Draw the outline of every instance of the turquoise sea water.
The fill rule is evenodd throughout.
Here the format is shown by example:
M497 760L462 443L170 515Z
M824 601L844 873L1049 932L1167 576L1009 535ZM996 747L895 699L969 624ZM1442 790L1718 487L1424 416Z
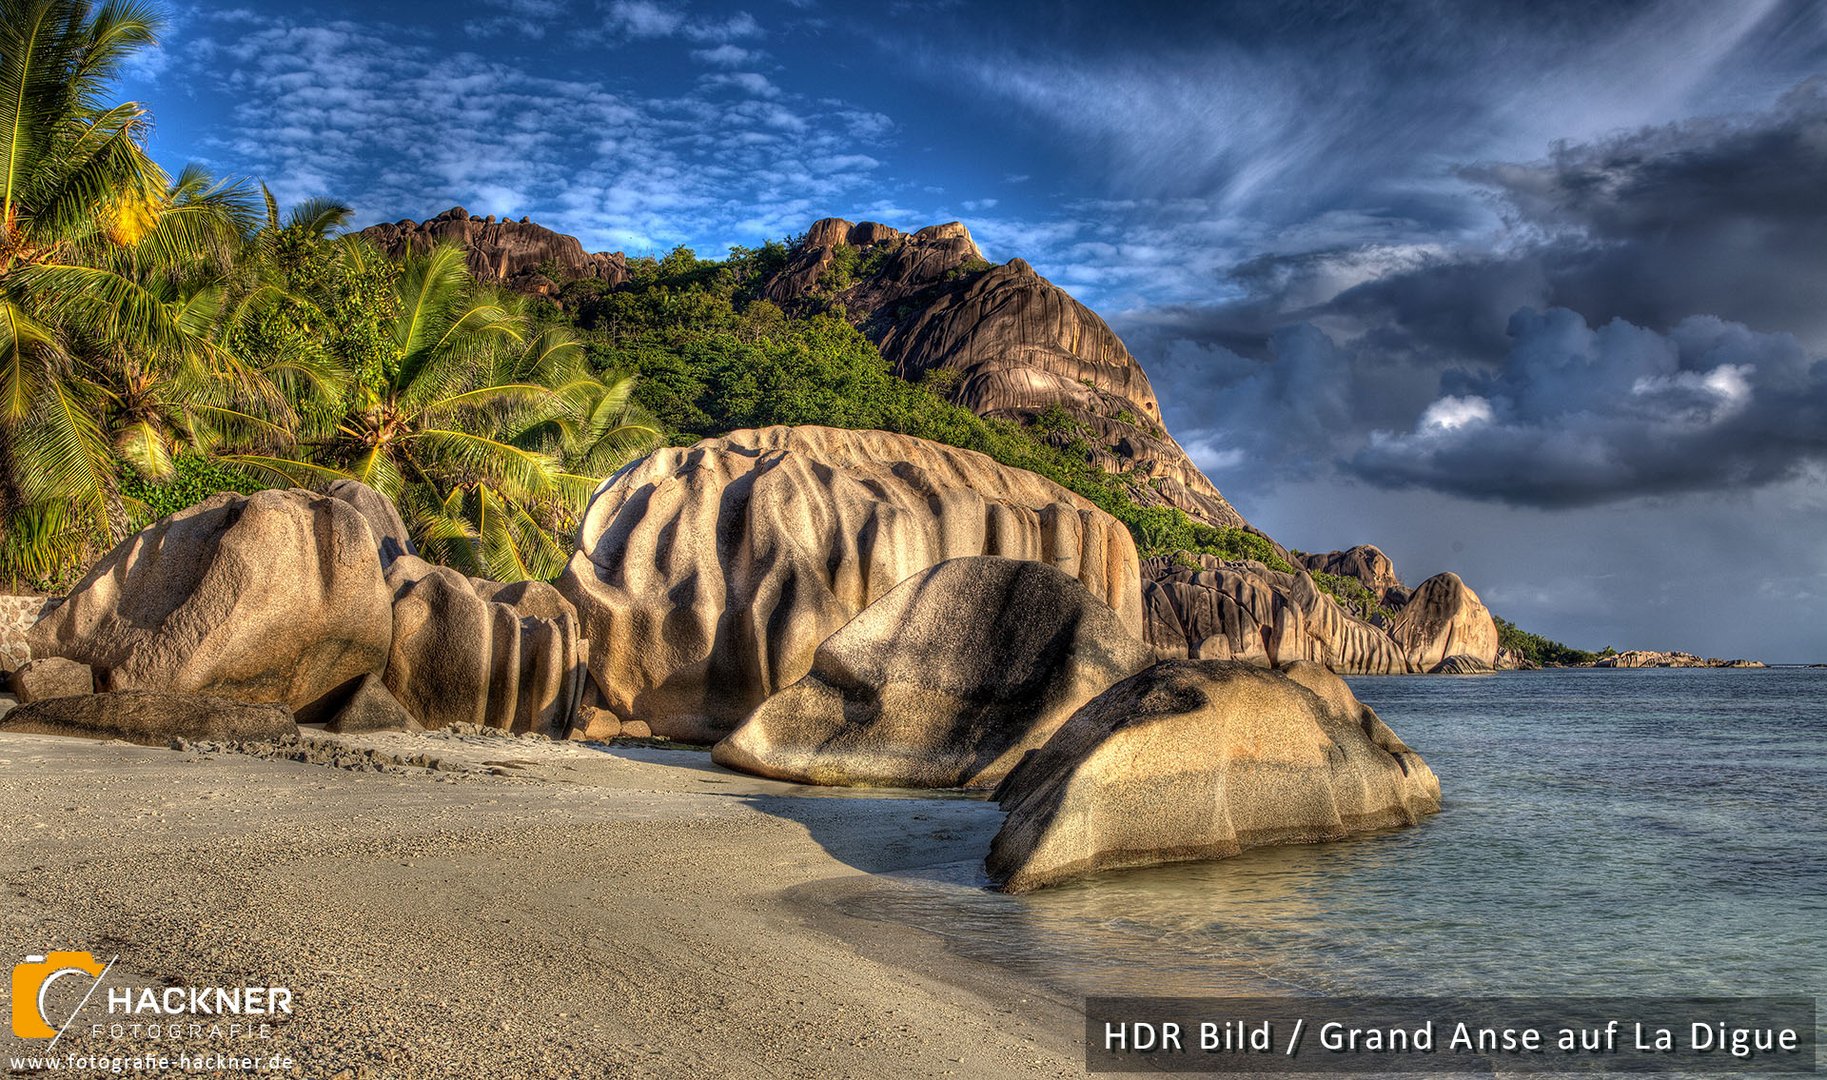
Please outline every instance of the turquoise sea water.
M1443 781L1445 808L1417 828L1334 844L1263 850L1229 860L1109 875L1017 898L986 891L975 863L904 876L900 887L866 901L871 916L906 920L943 935L962 953L1014 967L1074 994L1207 994L1248 991L1436 995L1827 993L1827 669L1558 671L1467 678L1419 677L1352 679L1354 689L1430 762Z

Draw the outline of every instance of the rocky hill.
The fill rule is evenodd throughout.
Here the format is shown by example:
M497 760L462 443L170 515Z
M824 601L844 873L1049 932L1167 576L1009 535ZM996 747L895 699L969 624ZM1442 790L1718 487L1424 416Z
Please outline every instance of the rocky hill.
M544 294L566 281L589 278L617 284L629 278L623 254L606 252L586 253L578 238L554 231L522 217L519 221L498 220L492 215L477 219L461 207L455 207L421 223L410 220L377 224L360 233L393 258L426 251L442 243L453 243L467 250L470 270L483 280L498 282L523 291Z
M1132 491L1143 505L1172 505L1213 526L1249 527L1161 424L1159 405L1142 366L1101 318L1018 258L997 266L985 260L962 222L934 225L909 234L879 223L826 219L814 223L792 250L789 263L765 288L767 297L785 306L821 303L841 305L903 378L931 379L956 402L981 415L1027 422L1065 417L1107 470L1133 477Z

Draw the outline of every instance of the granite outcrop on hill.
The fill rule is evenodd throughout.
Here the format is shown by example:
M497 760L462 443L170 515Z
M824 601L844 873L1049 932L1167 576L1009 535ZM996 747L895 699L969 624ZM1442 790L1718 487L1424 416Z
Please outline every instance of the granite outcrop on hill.
M594 279L614 284L628 280L627 262L621 252L586 252L577 237L556 232L523 217L517 221L474 217L461 207L455 207L423 222L408 220L378 224L362 230L361 234L394 259L424 252L440 244L451 243L466 249L470 269L481 280L499 283L527 292L546 293L569 280Z
M815 223L791 251L789 265L765 286L765 294L779 304L835 303L863 329L902 377L919 382L936 372L951 399L981 415L1028 422L1051 410L1063 410L1106 469L1133 477L1132 494L1144 505L1172 505L1213 526L1249 527L1162 426L1159 403L1141 365L1102 319L1018 258L998 266L985 260L962 222L931 226L910 234L878 223L825 219ZM848 262L865 269L855 280L843 280Z
M1325 573L1354 579L1364 585L1380 604L1392 608L1401 607L1409 599L1409 592L1397 575L1391 559L1377 547L1365 544L1344 550L1317 554L1303 553L1296 556L1296 560L1302 568L1312 573Z

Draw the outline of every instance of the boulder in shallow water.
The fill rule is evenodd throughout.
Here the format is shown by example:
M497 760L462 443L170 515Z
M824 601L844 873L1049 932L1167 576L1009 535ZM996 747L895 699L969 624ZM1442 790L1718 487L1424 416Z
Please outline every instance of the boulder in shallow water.
M1490 668L1496 664L1500 643L1494 619L1479 598L1456 574L1448 572L1431 577L1418 586L1407 603L1398 610L1388 626L1388 634L1402 649L1413 671L1431 671L1449 657L1464 655Z
M1229 856L1259 846L1324 841L1416 822L1439 807L1440 787L1431 769L1334 675L1318 664L1303 661L1278 672L1230 661L1166 660L1110 688L1076 712L1042 748L1025 757L996 792L1008 815L985 864L1006 891L1025 891L1105 870Z
M150 746L165 746L174 738L217 741L233 739L275 740L299 733L289 710L276 704L253 704L214 696L133 690L79 696L61 697L20 706L0 717L0 732L41 734L99 739L120 739Z
M1084 702L1153 661L1152 651L1123 625L1113 610L1074 579L1042 563L987 556L949 560L907 579L821 644L805 677L769 699L713 751L713 759L727 767L773 778L812 784L923 787L989 786L997 782L1027 750L1038 747Z
M61 656L92 666L100 689L206 694L253 702L276 702L301 711L384 666L392 636L391 603L371 529L349 502L296 489L263 491L247 496L223 493L161 520L115 547L94 566L65 601L33 626L27 637L34 657Z
M1497 669L1475 657L1460 654L1447 657L1430 670L1429 674L1468 675L1492 674Z
M710 744L728 734L765 700L806 675L820 643L907 578L947 559L988 554L1049 563L1110 606L1133 636L1141 633L1140 579L1135 549L1126 527L1088 501L1031 472L1004 466L982 454L897 434L816 427L770 427L656 452L606 481L594 495L580 529L579 549L557 585L578 611L590 648L590 669L605 705L625 720L644 720L662 737Z

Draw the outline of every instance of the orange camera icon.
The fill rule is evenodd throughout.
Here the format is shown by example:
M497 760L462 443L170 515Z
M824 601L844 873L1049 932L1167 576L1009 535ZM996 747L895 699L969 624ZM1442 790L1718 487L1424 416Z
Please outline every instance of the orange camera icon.
M44 1011L46 995L59 979L72 974L85 975L98 981L107 967L90 953L83 951L53 951L45 955L28 956L13 967L11 980L12 1030L16 1037L32 1039L55 1039L60 1032L49 1023Z

